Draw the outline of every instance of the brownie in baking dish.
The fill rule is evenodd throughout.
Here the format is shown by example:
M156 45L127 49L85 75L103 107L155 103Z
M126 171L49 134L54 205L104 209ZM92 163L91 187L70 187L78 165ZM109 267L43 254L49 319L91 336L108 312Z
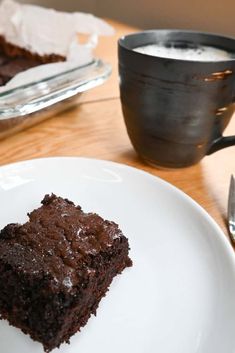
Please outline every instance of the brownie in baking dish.
M4 37L0 35L0 86L4 85L10 80L17 74L24 71L42 64L57 62L64 61L66 58L55 54L41 56L23 48L18 47L5 41Z
M129 248L128 240L122 233L117 224L103 219L99 215L92 213L84 213L80 206L76 206L70 201L52 194L44 197L41 207L28 214L30 220L23 225L17 224L10 224L1 230L0 235L0 310L1 318L8 320L10 324L19 328L33 339L42 343L45 351L49 352L63 342L69 342L69 338L86 324L91 314L95 314L100 301L107 291L114 277L133 264L128 256Z
M40 64L41 63L34 59L32 59L21 57L12 58L7 56L7 55L0 51L0 86L4 85L13 78L16 74L34 67L40 65Z

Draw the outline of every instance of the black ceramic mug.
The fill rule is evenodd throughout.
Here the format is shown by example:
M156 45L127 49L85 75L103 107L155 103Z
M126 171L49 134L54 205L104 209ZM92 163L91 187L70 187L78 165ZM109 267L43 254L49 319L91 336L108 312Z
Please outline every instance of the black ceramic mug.
M223 137L223 132L230 120L234 111L235 93L235 58L223 61L193 61L165 58L147 55L134 51L134 48L157 43L158 42L183 48L195 47L199 45L211 46L225 50L231 53L235 53L235 39L222 36L191 31L173 30L154 30L128 35L120 39L118 43L120 90L123 114L130 139L137 153L147 162L154 165L173 168L189 166L195 164L205 156L225 147L235 145L235 136Z

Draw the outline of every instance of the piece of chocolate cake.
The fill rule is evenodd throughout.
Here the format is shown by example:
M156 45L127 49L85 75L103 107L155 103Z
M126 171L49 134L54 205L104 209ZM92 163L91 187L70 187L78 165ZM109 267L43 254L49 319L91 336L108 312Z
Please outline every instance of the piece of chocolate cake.
M15 224L8 224L0 233L0 316L36 340L42 343L47 353L64 342L69 342L70 337L86 324L91 314L95 314L100 301L107 291L112 279L126 267L132 264L128 256L129 247L127 238L123 235L117 224L103 219L95 213L84 213L80 207L74 205L71 201L52 195L45 196L42 202L42 206L29 214L29 221L23 225Z
M78 12L71 13L58 11L35 5L26 4L22 4L12 0L1 0L0 5L0 86L5 84L12 78L19 73L28 69L42 64L55 63L63 61L72 61L77 63L77 65L82 65L91 61L90 53L88 56L88 47L84 46L87 57L86 61L83 60L79 61L80 52L84 55L81 51L82 46L79 41L78 34L84 34L90 38L90 43L94 44L95 36L104 35L109 35L114 33L112 28L102 20L90 14ZM2 60L7 59L6 67L2 67ZM13 59L18 60L16 69L16 64ZM4 73L7 69L7 74Z
M41 55L35 52L19 46L14 44L7 41L3 35L0 35L0 86L7 84L11 79L19 73L40 65L45 64L58 62L65 61L66 57L62 55L52 53L48 54L48 53ZM0 5L0 13L1 11L1 7L4 5ZM1 29L1 22L0 27ZM7 3L7 1L4 2Z

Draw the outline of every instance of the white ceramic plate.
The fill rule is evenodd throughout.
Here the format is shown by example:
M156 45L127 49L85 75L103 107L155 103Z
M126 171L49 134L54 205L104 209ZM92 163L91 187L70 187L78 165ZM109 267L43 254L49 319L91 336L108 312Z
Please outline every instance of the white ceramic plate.
M144 172L126 166L104 161L75 158L51 158L24 162L6 166L0 168L0 197L1 203L0 228L10 222L25 222L27 212L38 206L44 194L53 192L68 198L81 205L85 211L95 211L107 219L116 221L129 239L134 266L115 279L106 297L102 300L96 317L91 318L85 328L71 339L71 344L62 346L52 352L69 353L200 353L235 353L235 266L234 255L223 233L205 211L187 196L169 184ZM2 320L0 324L0 353L43 353L42 346Z

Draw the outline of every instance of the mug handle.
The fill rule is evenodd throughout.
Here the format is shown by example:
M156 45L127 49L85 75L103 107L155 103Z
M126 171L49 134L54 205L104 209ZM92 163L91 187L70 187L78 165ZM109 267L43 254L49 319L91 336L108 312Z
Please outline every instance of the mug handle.
M235 145L235 135L231 135L233 136L226 136L228 137L221 136L215 139L212 143L209 149L206 154L207 155L209 155L215 152L224 148L229 147Z

